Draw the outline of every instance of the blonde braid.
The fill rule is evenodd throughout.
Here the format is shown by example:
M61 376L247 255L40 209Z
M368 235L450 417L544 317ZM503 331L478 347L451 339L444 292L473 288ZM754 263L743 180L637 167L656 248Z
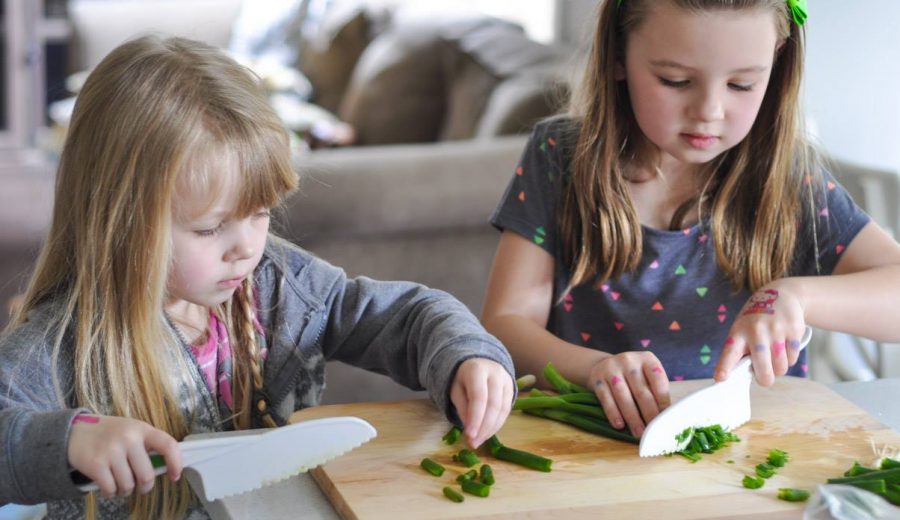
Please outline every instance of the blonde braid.
M235 340L235 357L239 362L234 365L234 378L239 384L235 384L235 403L241 402L240 413L236 414L235 421L237 429L246 429L250 427L253 406L260 412L263 424L267 427L274 427L278 425L270 415L268 403L263 396L253 403L253 394L263 389L263 378L260 363L260 350L255 327L255 315L253 303L253 289L252 280L248 277L235 294L232 307L232 321ZM242 355L238 356L239 351Z

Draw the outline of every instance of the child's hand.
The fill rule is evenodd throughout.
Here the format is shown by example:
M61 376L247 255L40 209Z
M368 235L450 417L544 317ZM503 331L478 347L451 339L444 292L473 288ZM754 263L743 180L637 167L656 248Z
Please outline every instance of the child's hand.
M784 375L789 367L796 363L800 352L800 342L805 330L804 310L800 300L790 288L790 283L784 280L779 280L762 288L752 295L741 311L731 328L714 373L715 380L725 380L732 369L743 356L750 355L757 382L763 386L770 386L774 381L774 375Z
M155 476L148 452L153 449L165 458L168 477L173 481L179 480L182 469L181 452L177 441L170 435L144 422L127 418L81 414L74 419L69 436L68 449L68 458L70 465L97 483L102 496L106 497L131 495L135 491L141 494L147 494L154 486Z
M638 438L642 435L646 423L650 421L670 404L668 377L657 357L650 352L624 352L603 359L591 368L590 381L608 419L615 428L622 428L627 424L631 432Z
M514 380L501 365L491 360L480 358L470 358L460 364L450 390L450 397L464 426L464 432L471 447L478 447L501 428L510 412L514 393Z

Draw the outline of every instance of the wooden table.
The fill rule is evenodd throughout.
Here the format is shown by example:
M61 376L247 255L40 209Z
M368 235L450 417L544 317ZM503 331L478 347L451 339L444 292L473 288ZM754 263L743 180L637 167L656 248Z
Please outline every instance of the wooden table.
M783 377L772 390L754 386L754 419L737 431L743 441L692 465L681 457L638 459L635 447L591 436L562 425L514 413L499 435L506 444L551 456L556 461L553 473L543 474L496 462L498 482L488 500L470 496L463 505L450 503L439 492L459 470L448 461L453 450L439 441L448 424L428 402L365 403L320 407L302 411L297 419L339 415L356 415L368 419L379 431L379 438L317 470L316 477L345 518L470 518L489 515L493 518L595 517L644 515L671 518L800 518L803 507L774 499L777 487L804 487L811 490L826 478L842 472L855 459L871 459L870 442L900 446L900 433L883 426L882 421L900 425L900 413L891 396L900 395L900 379L851 385L851 396L868 409L881 407L889 412L878 419L818 383ZM314 489L308 475L301 475L279 484L224 501L220 511L211 511L216 518L337 518L333 508ZM739 481L774 446L789 451L795 459L760 491L743 489ZM451 468L443 479L432 478L416 466L425 455L433 456ZM673 385L674 397L704 383L692 381ZM741 505L742 512L733 511L733 504ZM867 396L860 388L871 388Z

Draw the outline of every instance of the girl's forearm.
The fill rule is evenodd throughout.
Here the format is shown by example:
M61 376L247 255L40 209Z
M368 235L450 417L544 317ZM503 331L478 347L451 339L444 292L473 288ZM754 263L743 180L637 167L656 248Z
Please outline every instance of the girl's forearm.
M599 361L611 355L604 352L572 344L561 339L527 318L519 315L504 315L486 318L483 324L489 332L497 337L507 348L513 357L517 376L532 374L538 378L538 384L545 387L550 385L541 375L548 361L552 361L562 375L568 379L581 385L587 385L591 368Z
M815 327L858 335L885 342L900 342L900 319L896 318L900 306L900 265L889 265L849 274L827 276L790 278L783 280L799 297L803 305L806 323Z

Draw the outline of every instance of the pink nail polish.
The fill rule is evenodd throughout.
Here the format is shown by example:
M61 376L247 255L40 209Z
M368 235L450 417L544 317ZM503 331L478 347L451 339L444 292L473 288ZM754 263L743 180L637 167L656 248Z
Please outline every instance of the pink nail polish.
M773 353L776 355L781 354L785 349L785 342L776 342L774 343L773 344Z

